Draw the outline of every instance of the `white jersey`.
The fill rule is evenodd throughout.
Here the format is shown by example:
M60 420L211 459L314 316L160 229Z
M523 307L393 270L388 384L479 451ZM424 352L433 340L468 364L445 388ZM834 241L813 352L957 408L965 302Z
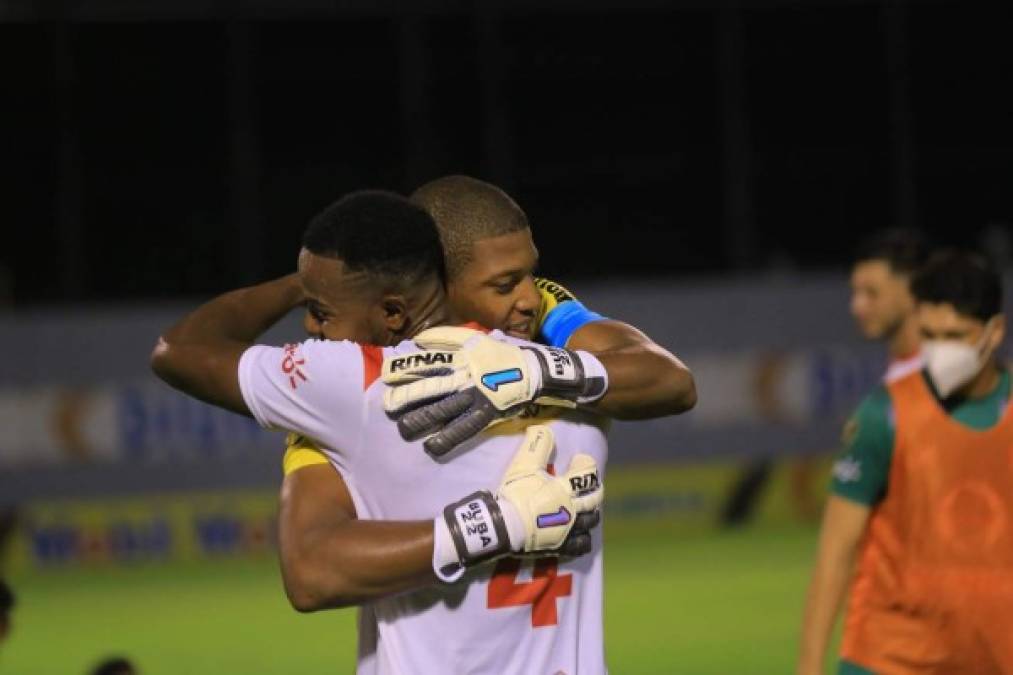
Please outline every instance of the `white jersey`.
M359 675L398 673L569 675L605 673L603 634L603 588L601 527L594 529L592 553L576 559L545 558L535 561L509 558L468 571L460 581L376 600L364 606L359 617ZM410 341L391 348L364 347L353 343L314 340L281 348L257 346L248 350L240 360L239 377L244 400L259 423L268 428L295 431L318 441L330 461L346 481L360 519L415 520L435 518L446 505L480 489L495 490L523 438L523 421L502 423L438 460L426 455L421 442L405 442L383 410L384 386L378 377L384 356L418 350ZM557 443L551 462L562 473L576 453L589 453L603 470L608 450L601 418L569 410L549 422ZM495 332L492 336L518 343Z
M894 359L890 361L888 368L884 376L884 383L889 384L902 378L925 367L924 355L920 350L913 355L902 359Z

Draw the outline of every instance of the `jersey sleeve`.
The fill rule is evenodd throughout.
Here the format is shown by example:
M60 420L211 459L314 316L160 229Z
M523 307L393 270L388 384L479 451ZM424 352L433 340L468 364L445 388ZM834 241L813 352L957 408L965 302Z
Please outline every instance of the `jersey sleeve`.
M885 387L880 387L863 401L844 427L842 451L834 465L831 490L833 494L867 506L874 506L884 497L888 483L895 436L891 400Z
M313 439L326 447L349 452L353 450L363 420L362 409L364 398L364 351L356 343L313 340L283 347L253 346L242 355L239 366L239 381L242 394L249 410L262 427L274 430L286 430Z
M560 284L544 278L535 278L535 284L541 297L538 318L539 328L537 334L539 341L550 346L564 347L572 334L585 324L606 318L601 315L586 308L573 294Z

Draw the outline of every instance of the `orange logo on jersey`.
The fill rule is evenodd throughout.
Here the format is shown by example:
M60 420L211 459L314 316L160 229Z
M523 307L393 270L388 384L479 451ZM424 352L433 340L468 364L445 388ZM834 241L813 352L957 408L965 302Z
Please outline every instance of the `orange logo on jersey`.
M301 367L307 361L297 353L298 345L292 344L287 344L283 347L285 356L282 362L281 368L283 373L288 376L291 388L295 391L299 380L308 381L308 379Z

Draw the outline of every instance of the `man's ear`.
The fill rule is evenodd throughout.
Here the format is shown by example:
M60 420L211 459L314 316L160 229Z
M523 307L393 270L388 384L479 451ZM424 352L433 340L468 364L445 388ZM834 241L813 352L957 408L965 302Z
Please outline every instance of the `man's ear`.
M408 304L404 296L400 294L387 293L381 298L381 308L384 325L391 334L401 336L408 324Z
M989 343L988 348L990 353L995 353L1004 340L1006 331L1006 319L1004 314L1000 313L992 318L993 326L989 338Z

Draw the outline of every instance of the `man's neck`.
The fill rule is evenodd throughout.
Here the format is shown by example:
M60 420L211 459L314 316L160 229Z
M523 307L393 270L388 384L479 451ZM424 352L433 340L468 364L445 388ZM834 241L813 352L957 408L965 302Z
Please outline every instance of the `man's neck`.
M984 398L991 394L999 384L1001 372L994 362L990 362L978 375L956 393L962 398L971 399L979 399Z
M414 312L409 324L405 328L404 333L405 337L410 338L429 328L449 324L451 317L445 293L441 285L435 285L431 288L425 290L417 305L418 310Z
M906 317L888 341L888 348L889 356L892 361L910 358L920 351L921 345L919 326L915 316L913 313Z

